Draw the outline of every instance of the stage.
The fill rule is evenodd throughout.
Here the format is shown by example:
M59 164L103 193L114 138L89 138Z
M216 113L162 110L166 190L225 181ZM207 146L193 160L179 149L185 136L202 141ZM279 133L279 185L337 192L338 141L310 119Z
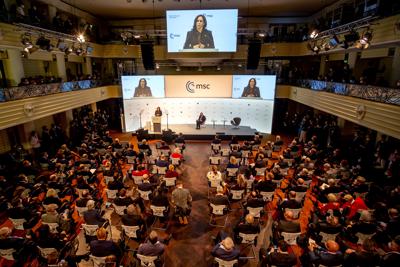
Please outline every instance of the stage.
M206 140L213 139L215 135L219 135L221 139L225 139L226 140L231 138L231 136L236 136L240 139L244 140L249 139L250 141L258 130L251 128L247 126L239 126L239 128L235 128L231 125L207 125L203 125L200 129L196 129L196 124L173 124L169 125L169 129L176 134L182 133L187 140ZM153 132L149 131L149 138L153 139L158 139L162 137L162 133ZM166 130L167 129L163 129L164 135Z

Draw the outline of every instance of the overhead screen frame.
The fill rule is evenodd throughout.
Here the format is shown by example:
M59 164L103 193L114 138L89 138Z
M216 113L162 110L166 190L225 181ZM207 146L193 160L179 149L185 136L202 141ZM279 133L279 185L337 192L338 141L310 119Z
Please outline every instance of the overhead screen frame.
M168 53L188 53L219 52L226 53L237 52L238 15L238 9L201 9L197 10L167 10L166 13L167 35L167 49ZM194 19L199 15L205 15L207 21L207 25L206 29L210 32L206 32L205 37L206 41L212 39L215 47L195 48L185 45L187 40L192 38L191 32L194 25Z

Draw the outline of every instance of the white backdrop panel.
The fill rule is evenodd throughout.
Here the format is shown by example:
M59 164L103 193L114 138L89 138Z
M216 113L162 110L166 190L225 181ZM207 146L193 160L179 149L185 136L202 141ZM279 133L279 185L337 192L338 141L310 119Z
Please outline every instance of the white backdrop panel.
M226 124L230 126L230 120L235 117L240 117L242 120L240 125L252 127L263 133L271 133L273 109L274 101L254 99L233 99L229 98L221 99L193 98L147 98L145 99L136 99L124 100L125 120L126 131L135 131L140 127L139 120L139 111L143 111L141 118L143 128L147 121L151 121L151 118L154 114L156 107L160 106L163 112L162 121L162 129L166 128L167 118L166 113L169 112L168 120L169 124L193 124L194 126L199 113L203 112L207 118L206 125L212 125L212 120L216 120L216 124L223 124L223 119L227 120Z

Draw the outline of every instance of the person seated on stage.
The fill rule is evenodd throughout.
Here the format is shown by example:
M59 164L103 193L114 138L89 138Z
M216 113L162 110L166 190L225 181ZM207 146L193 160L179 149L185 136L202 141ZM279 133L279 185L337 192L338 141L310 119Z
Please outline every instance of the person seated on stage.
M197 120L196 121L196 129L200 129L200 126L205 123L206 119L206 118L202 112L201 112Z
M241 239L239 235L239 233L250 234L257 234L260 232L260 228L259 224L255 224L254 221L254 216L250 214L247 214L245 217L244 221L241 220L234 228L234 238L236 242L237 243L241 243Z
M178 172L175 171L175 166L171 164L170 164L167 171L166 170L165 178L177 178L178 180L179 176Z
M292 250L290 253L288 249L289 245L283 240L280 240L278 243L275 247L271 245L268 249L261 248L259 253L260 257L259 258L261 262L261 266L296 266L297 264L297 257Z
M216 165L212 165L211 168L211 170L207 173L207 177L209 181L213 180L217 180L217 182L221 183L222 181L222 175L220 171L218 171L218 167Z
M240 250L236 248L233 241L231 237L226 237L226 238L221 241L221 242L214 246L211 253L214 257L227 261L238 259L240 254Z
M156 164L155 165L159 167L168 167L169 165L169 163L166 156L165 155L161 155L159 159L156 160Z
M233 156L231 156L229 162L227 166L227 168L239 168L239 165L237 159Z
M157 107L155 112L155 116L157 117L161 117L162 116L162 112L160 108L161 107Z
M113 242L113 240L106 240L108 234L106 229L102 227L97 230L97 240L94 240L90 242L90 249L91 255L92 255L96 257L106 257L112 255L113 255L118 258L122 255L121 250L116 243Z

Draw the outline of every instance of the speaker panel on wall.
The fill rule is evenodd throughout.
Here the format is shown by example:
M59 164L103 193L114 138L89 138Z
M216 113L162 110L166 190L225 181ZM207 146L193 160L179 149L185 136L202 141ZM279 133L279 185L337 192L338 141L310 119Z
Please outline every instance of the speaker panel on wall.
M247 61L247 69L250 70L256 70L258 67L260 56L261 48L261 44L262 46L261 40L257 39L251 39L253 40L249 40L248 48Z
M143 41L140 43L142 56L142 61L145 69L148 70L153 70L155 69L154 58L154 45L153 41Z

